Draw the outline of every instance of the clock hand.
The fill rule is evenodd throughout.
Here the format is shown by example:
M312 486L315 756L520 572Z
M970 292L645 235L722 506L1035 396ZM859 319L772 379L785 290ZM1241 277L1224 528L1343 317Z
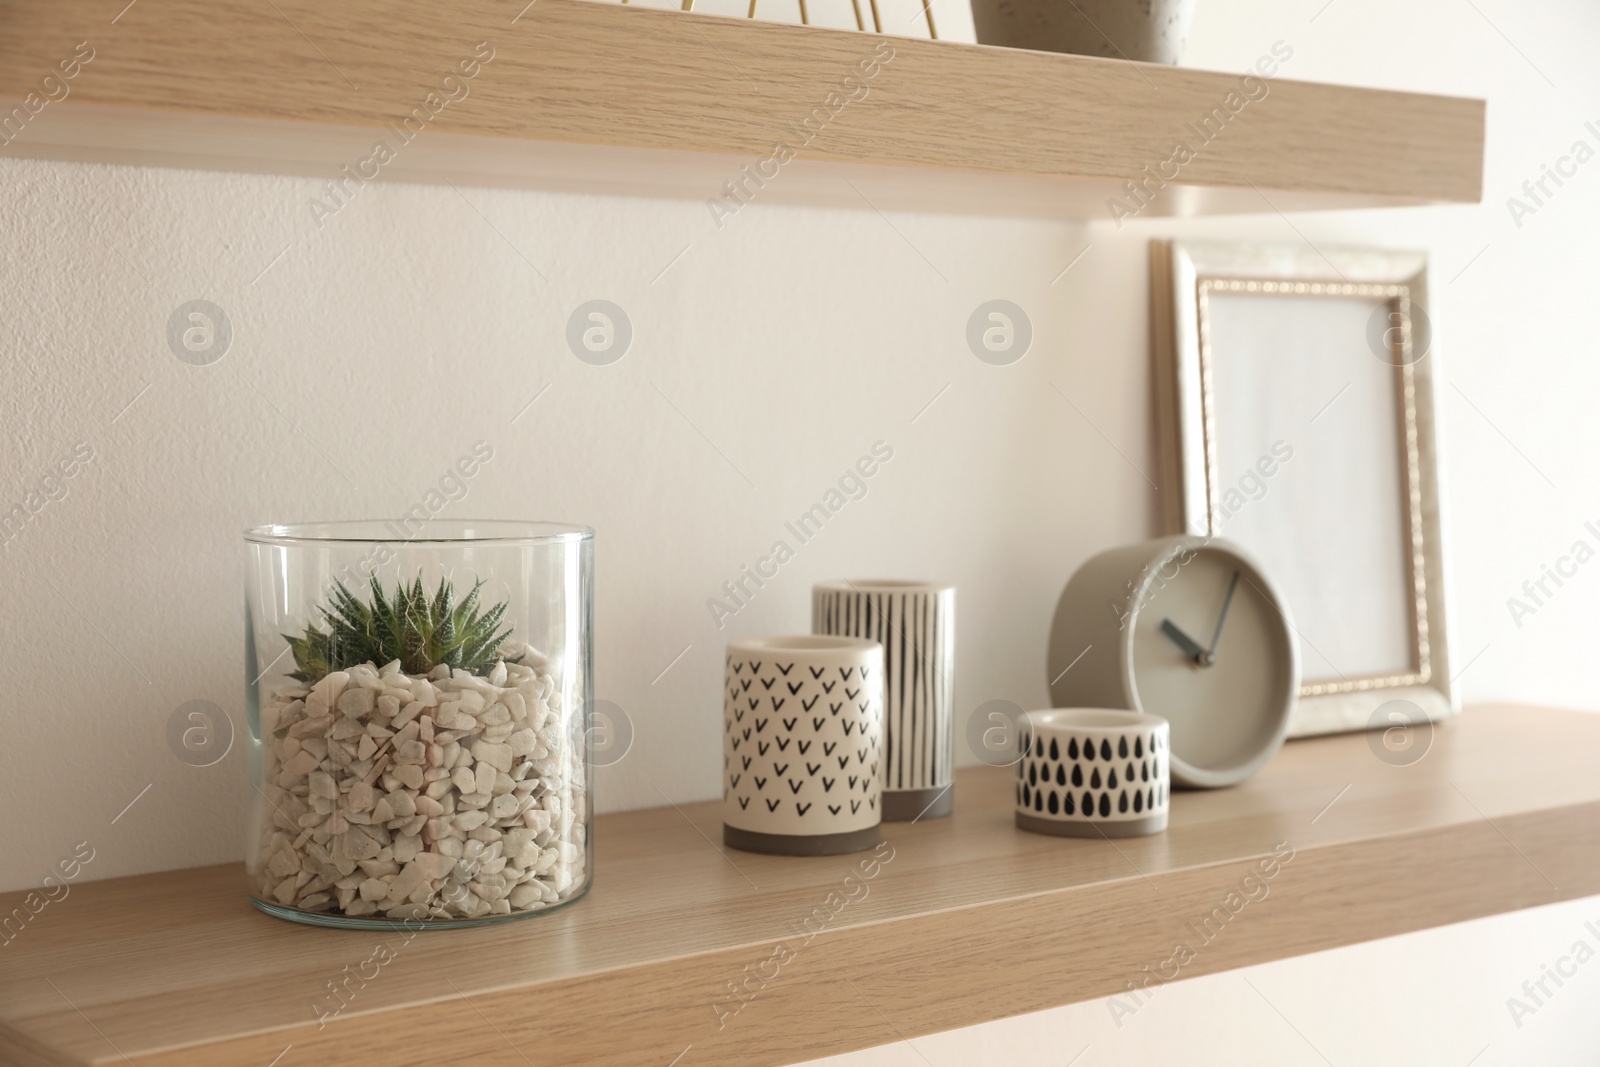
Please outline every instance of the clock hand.
M1206 665L1213 661L1217 645L1235 592L1241 576L1240 571L1235 570L1228 588L1222 608L1217 621L1210 647L1205 653Z
M1169 637L1185 654L1196 665L1206 665L1207 651L1169 619L1164 619L1161 625L1161 631Z

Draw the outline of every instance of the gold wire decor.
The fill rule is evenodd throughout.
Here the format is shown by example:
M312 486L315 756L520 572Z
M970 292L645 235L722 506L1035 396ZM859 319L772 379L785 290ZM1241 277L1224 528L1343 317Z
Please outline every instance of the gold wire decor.
M938 40L938 35L932 10L932 0L923 0L921 12L925 19L930 39ZM872 32L883 34L883 20L879 9L878 0L867 0L871 16ZM850 0L857 29L865 32L867 28L863 15L862 0ZM801 24L811 25L807 0L797 0ZM745 18L756 19L759 0L749 0L748 9ZM681 11L686 12L693 12L696 0L681 0ZM631 0L619 0L623 4L629 4Z

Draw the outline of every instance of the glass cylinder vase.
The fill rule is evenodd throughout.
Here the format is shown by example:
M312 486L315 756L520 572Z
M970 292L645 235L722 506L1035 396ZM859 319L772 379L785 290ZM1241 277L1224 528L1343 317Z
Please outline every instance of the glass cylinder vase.
M592 701L592 530L539 522L431 520L421 533L380 521L261 527L248 531L246 672L251 789L245 853L250 900L277 917L339 927L466 926L524 916L569 903L587 891L592 873L589 724Z

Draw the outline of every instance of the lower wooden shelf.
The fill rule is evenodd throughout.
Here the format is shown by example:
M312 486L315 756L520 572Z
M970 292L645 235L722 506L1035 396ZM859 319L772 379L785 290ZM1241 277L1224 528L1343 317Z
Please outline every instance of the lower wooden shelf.
M960 772L952 818L886 828L883 848L851 857L783 859L720 850L719 805L707 803L606 816L597 821L597 881L588 898L561 912L499 927L415 935L315 930L266 918L246 903L240 869L227 865L81 884L23 924L0 950L0 1062L22 1064L240 1065L286 1067L337 1062L626 1065L785 1064L1116 993L1146 981L1195 976L1600 892L1600 714L1486 705L1437 727L1426 756L1404 767L1380 759L1371 734L1294 741L1254 780L1227 792L1178 794L1166 834L1111 843L1037 837L1012 828L1010 772L985 768ZM24 906L22 893L0 896L0 918Z

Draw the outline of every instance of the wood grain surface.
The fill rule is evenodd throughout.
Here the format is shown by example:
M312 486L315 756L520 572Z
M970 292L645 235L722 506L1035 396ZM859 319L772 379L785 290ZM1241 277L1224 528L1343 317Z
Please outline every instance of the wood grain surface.
M1294 741L1257 777L1233 790L1175 795L1167 833L1112 843L1032 836L1011 826L1012 778L1006 768L959 771L955 814L942 820L884 826L887 849L869 874L870 855L790 859L719 850L719 803L609 815L597 821L597 882L573 907L499 927L406 936L313 929L274 920L247 905L241 869L229 865L80 884L32 918L0 951L0 1062L27 1064L245 1065L286 1067L343 1062L626 1065L783 1064L1121 992L1170 957L1178 940L1197 945L1183 978L1600 892L1600 715L1490 705L1438 726L1426 756L1408 767L1380 761L1367 734ZM1255 871L1254 899L1201 941L1195 930ZM347 986L345 1009L319 1023L317 1008L348 967L372 980ZM1266 879L1258 864L1275 850L1293 855ZM0 915L23 905L21 893L0 897ZM383 943L393 959L364 967Z
M1240 89L1240 74L765 23L569 0L456 0L443 4L318 3L313 0L137 0L136 4L13 0L0 6L0 99L21 100L84 41L95 51L60 99L41 107L0 153L328 175L370 153L375 138L425 100L482 41L494 55L381 173L381 178L471 180L712 198L782 141L797 158L760 192L774 200L884 199L894 205L1107 218L1106 198L1170 158L1179 139L1197 145L1197 154L1147 210L1153 215L1479 200L1485 135L1483 101L1294 82L1292 59L1202 148L1193 128ZM796 128L854 73L865 88L807 137ZM875 168L892 168L893 176L857 194L842 179L873 178ZM869 78L859 72L876 48L884 59Z

